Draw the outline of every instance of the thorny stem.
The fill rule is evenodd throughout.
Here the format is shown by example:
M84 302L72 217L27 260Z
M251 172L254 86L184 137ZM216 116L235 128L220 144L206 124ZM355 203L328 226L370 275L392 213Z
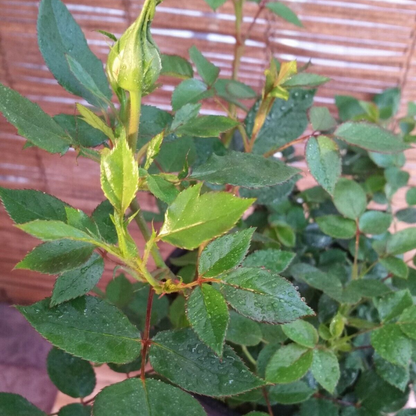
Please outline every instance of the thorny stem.
M154 291L152 286L149 291L147 306L146 315L146 319L144 332L142 340L142 353L141 372L140 377L143 383L145 383L145 368L148 349L150 345L150 331L151 317L152 307L154 295Z

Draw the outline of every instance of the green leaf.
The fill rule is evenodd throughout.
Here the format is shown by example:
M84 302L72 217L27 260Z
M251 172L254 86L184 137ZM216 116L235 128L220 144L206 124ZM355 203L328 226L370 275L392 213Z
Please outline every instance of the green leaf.
M244 267L263 267L275 273L281 273L287 269L292 262L296 256L296 254L292 252L285 251L273 249L269 249L265 250L259 250L254 252L247 257L243 263Z
M133 298L134 287L132 283L126 278L124 274L121 274L109 282L106 288L106 299L111 303L115 305L120 308L127 306Z
M285 384L291 383L298 380L304 376L312 365L313 355L313 350L304 347L296 344L290 344L278 349L271 359L266 369L266 380L274 383Z
M412 187L414 188L409 188L406 194L406 201L408 205L416 205L416 187Z
M80 84L90 93L95 97L97 102L96 106L106 109L109 105L110 101L100 90L92 76L88 73L88 69L83 67L81 63L69 55L65 55L66 59L68 63L70 70Z
M254 411L249 413L248 412L247 416L267 416L267 414L263 412Z
M253 150L255 154L262 154L278 148L300 137L305 130L308 124L307 110L311 107L313 103L314 91L298 89L292 89L288 100L276 99L263 125L255 142ZM255 118L259 105L257 102L252 108L248 114L245 122L248 135L251 136Z
M394 364L404 367L408 366L412 352L412 345L411 340L404 335L397 324L387 324L378 329L374 330L371 335L371 343L377 353L386 360Z
M338 127L334 134L334 135L352 145L357 146L370 151L384 153L397 153L406 150L409 146L403 142L400 138L389 131L375 124L371 124L362 122L346 122Z
M106 135L106 137L110 138L114 141L114 134L111 128L99 117L89 109L84 106L80 104L77 104L77 108L82 117L82 119L92 127L100 131Z
M55 283L51 299L51 305L52 307L71 299L84 295L94 288L99 281L104 271L104 262L101 256L96 253L93 253L89 260L81 266L73 270L65 272L59 277Z
M92 408L90 406L86 406L80 403L73 403L75 404L70 404L63 407L59 410L58 416L91 416L91 412Z
M251 320L240 315L233 311L230 311L230 321L227 332L226 336L226 340L233 343L238 345L249 346L256 346L261 342L263 337L261 329L259 324Z
M400 411L395 415L397 416L415 416L416 414L416 408L407 409L404 409Z
M295 381L297 382L281 385L276 385L271 387L269 391L269 396L270 400L278 403L287 405L300 403L310 398L316 391L316 390L303 381Z
M287 81L280 85L285 88L290 87L294 88L295 87L316 87L321 85L330 81L330 78L322 76L317 74L307 73L300 73L292 75Z
M328 215L324 216L316 217L316 222L323 233L328 235L334 238L341 239L349 239L353 238L356 234L356 225L355 221L336 215Z
M208 5L214 10L215 10L219 7L223 5L226 1L227 0L205 0Z
M74 398L84 398L92 393L96 384L96 377L92 366L89 362L77 357L68 354L63 351L53 347L49 352L47 360L47 368L49 376L51 380L59 390L65 394Z
M225 156L218 156L214 152L207 162L194 169L192 173L191 178L202 180L217 184L228 184L238 186L253 188L258 188L280 184L287 181L298 173L298 169L286 165L278 160L268 159L258 155L233 151L229 151Z
M26 255L24 259L15 266L15 269L24 269L36 271L49 274L56 274L71 270L81 266L86 262L91 255L94 249L94 246L88 243L68 240L60 240L56 241L48 242L35 247L30 253Z
M308 348L314 348L317 343L319 339L318 333L314 327L309 323L305 321L301 320L297 320L293 322L283 325L282 329L286 336L298 344Z
M410 375L408 367L403 367L395 365L385 360L375 353L374 358L375 369L378 375L383 378L386 382L404 392L409 382Z
M392 215L384 212L376 211L368 211L361 215L359 222L359 230L366 234L370 234L374 235L381 234L387 231L391 224L392 220Z
M161 54L161 58L162 66L161 75L169 76L184 79L193 78L193 69L191 64L185 59L177 55L173 55Z
M275 14L285 20L299 27L303 27L302 23L301 22L298 18L296 14L288 7L284 4L279 2L270 2L266 4L266 7L270 10Z
M108 365L110 369L118 373L123 373L127 374L131 372L138 371L142 368L141 367L142 358L140 355L137 359L132 362L124 364L120 364L108 363Z
M381 111L381 115L383 119L388 119L397 113L399 109L401 97L401 92L399 88L390 88L385 90L381 93L376 95L373 99Z
M250 242L255 229L249 229L223 236L208 244L202 252L199 259L198 266L198 273L206 277L214 277L224 272L235 268L240 265L247 253L250 246Z
M46 414L28 401L23 397L17 394L5 393L0 393L0 414L3 416L46 416Z
M264 382L251 373L230 347L225 345L222 358L218 357L213 351L202 343L191 329L181 329L183 330L159 332L153 339L153 343L150 352L150 363L155 371L182 388L195 393L218 397L229 396L245 392L263 386ZM186 371L178 371L178 368L186 368Z
M147 171L149 168L154 160L160 152L161 146L163 142L164 136L164 132L161 132L150 140L146 153L146 161L144 167Z
M79 116L70 115L64 114L59 114L53 117L54 121L61 126L61 127L72 140L71 144L75 146L89 147L87 148L99 146L107 141L107 136L100 131L94 128L87 123Z
M332 351L320 349L316 349L313 353L313 360L311 368L312 373L314 377L322 387L332 394L340 378L340 370L338 360L336 356Z
M194 140L190 137L185 137L177 138L175 135L173 140L165 140L162 145L159 153L156 159L157 162L165 172L181 172L186 164L188 166L193 164L196 158L196 150ZM159 173L159 169L156 166L155 172Z
M269 205L277 204L287 199L288 195L293 191L295 184L301 177L300 175L295 175L294 177L287 181L283 183L273 186L254 189L244 188L240 188L240 196L245 197L251 197L257 199L256 204Z
M387 168L384 173L385 179L386 177L387 182L391 189L389 190L391 194L395 193L398 189L406 186L410 178L410 174L402 170L395 166Z
M405 334L410 338L416 340L416 306L414 305L404 310L400 317L398 321L399 326L403 332Z
M218 79L214 86L218 95L223 98L227 99L252 99L257 97L257 93L248 85L236 80L228 79Z
M169 308L169 318L175 329L184 328L190 326L189 320L186 315L186 310L185 306L186 302L185 298L179 295L171 304Z
M326 191L332 195L334 192L335 186L341 174L341 158L336 143L332 140L325 136L320 136L317 138L311 137L308 141L306 148L306 159L310 172L317 181Z
M25 137L34 145L51 153L57 153L64 154L70 147L71 141L62 128L47 114L36 104L32 102L15 91L0 84L0 111L9 122L17 128L19 134Z
M334 203L339 212L346 217L354 220L359 218L365 211L367 204L366 194L358 183L348 179L341 178L336 185L334 193Z
M299 416L338 416L339 410L336 404L330 401L322 399L317 399L313 398L302 403ZM362 415L363 416L369 416L368 414Z
M140 148L149 142L152 138L166 130L171 123L173 118L171 114L156 107L145 105L141 107L140 123L139 136L139 140L137 144L137 148Z
M396 255L405 253L412 250L416 248L416 227L414 228L408 228L400 231L390 236L387 241L387 253L391 255Z
M312 315L313 311L301 300L299 294L291 283L277 275L266 270L251 268L240 268L225 275L221 278L224 283L222 289L227 301L236 311L249 318L259 322L265 322L277 324L288 323L293 321L303 316Z
M157 175L147 175L147 184L151 193L156 197L167 204L171 204L176 199L179 194L179 192L174 184Z
M341 121L345 121L350 120L357 116L362 115L364 111L359 101L355 98L350 96L336 95L335 98L335 103L338 109L339 117Z
M197 400L190 395L174 386L152 379L146 379L145 384L137 378L133 378L110 386L103 389L97 396L94 402L93 411L94 416L131 416L135 415L146 416L182 416L186 415L193 416L207 416L204 410Z
M324 131L331 130L336 127L337 123L329 111L327 107L315 107L315 106L310 109L309 115L312 126L315 131Z
M255 201L252 199L241 199L224 192L210 193L200 194L202 182L181 192L174 202L170 205L166 213L164 224L159 234L160 239L176 246L191 250L197 247L204 242L224 233L231 229L245 211Z
M40 6L37 23L39 48L48 67L58 81L65 89L71 93L84 98L90 103L94 105L100 104L100 100L95 97L76 77L72 72L67 61L67 56L78 62L99 89L100 93L108 100L111 100L111 93L102 63L90 50L84 35L81 29L72 16L65 5L60 0L42 0Z
M77 229L85 232L95 237L99 235L98 229L94 221L87 215L83 211L70 207L64 207L67 215L67 224Z
M404 279L408 279L409 269L406 263L402 260L398 258L394 257L386 257L384 258L380 258L379 263L384 267L391 273L395 276Z
M326 273L308 264L299 263L292 266L289 270L295 279L304 282L308 285L312 287L322 291L331 297L337 299L341 295L342 291L342 286L340 280L334 276L330 276L329 273Z
M224 341L227 329L229 318L228 307L221 293L208 284L203 284L199 287L195 287L187 301L187 316L191 325L201 340L212 349L215 353L221 357L223 352Z
M69 205L51 195L35 190L27 190L9 189L0 187L0 197L6 210L13 221L18 224L24 223L39 219L46 220L66 221L66 213L65 208Z
M203 82L199 80L193 79L187 79L177 86L175 90L172 95L172 109L176 111L186 104L191 103L196 103L201 100L213 96L214 93L213 90L208 90L207 85Z
M65 239L81 241L94 244L97 238L88 233L70 225L60 221L54 221L36 220L23 224L16 225L18 228L44 241L49 241Z
M198 117L191 120L187 123L177 129L176 132L179 135L187 135L197 137L218 137L222 133L236 127L239 123L236 121L224 116L207 115Z
M214 84L219 75L220 69L206 59L202 54L196 47L197 46L192 46L189 51L190 57L196 67L199 74L205 83L210 86Z
M198 116L199 112L201 108L201 104L187 104L182 107L176 112L172 123L170 129L172 131L174 131L186 124Z
M139 179L138 167L133 154L126 141L121 138L116 144L114 148L109 152L102 155L101 164L101 185L104 193L115 209L123 213L127 210L138 189L138 177Z
M18 306L17 308L37 331L55 346L73 355L98 363L112 362L117 363L125 363L134 360L140 353L141 348L139 332L117 308L98 298L90 296L85 296L70 301L50 309L50 300L46 299L30 306Z
M368 279L361 279L359 280L351 281L345 288L357 293L362 297L367 297L371 298L383 295L390 292L389 288L384 284L378 280Z
M368 412L375 412L376 416L380 414L379 412L388 413L395 412L402 408L408 402L409 394L408 388L404 393L389 384L372 371L365 371L361 376L355 388L355 392L364 409ZM366 416L365 412L362 416Z
M416 222L416 208L412 207L408 208L402 209L396 212L396 218L400 221L410 224L415 224Z
M103 240L110 244L116 244L118 240L117 233L114 224L110 217L114 215L114 208L108 200L104 200L100 205L98 205L95 209L92 214L92 218L96 224L99 232Z

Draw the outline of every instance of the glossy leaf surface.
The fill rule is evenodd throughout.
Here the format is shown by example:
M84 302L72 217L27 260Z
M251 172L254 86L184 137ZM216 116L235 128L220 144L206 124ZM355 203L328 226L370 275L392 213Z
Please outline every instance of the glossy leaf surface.
M220 156L213 154L207 162L197 167L192 173L191 177L197 179L219 184L228 184L238 186L253 188L257 188L276 185L287 181L299 172L298 169L288 166L281 162L276 160L266 159L260 156L254 154L230 151L225 156Z
M51 153L58 153L63 154L69 149L71 140L57 123L36 104L19 94L19 93L0 84L0 111L8 121L16 127L19 134L25 137L34 145Z
M201 253L198 264L198 273L206 277L213 277L232 269L233 269L240 265L249 249L252 236L254 232L254 229L249 229L220 237L209 244L207 246Z
M217 355L222 356L224 341L229 319L228 307L221 293L208 284L203 284L193 290L187 302L187 316L191 325L201 340L211 348Z
M341 174L341 158L336 143L332 140L325 136L320 136L316 138L312 137L308 140L306 151L306 159L310 172L320 185L332 195L336 184Z
M246 210L255 201L251 199L241 199L224 192L200 194L202 184L198 184L180 193L174 202L169 207L166 213L165 222L159 234L162 240L182 248L193 249L197 247L202 243L226 232L233 226Z
M186 390L201 394L218 397L233 395L245 392L261 386L265 383L252 374L230 347L225 346L222 358L218 357L212 350L201 342L190 328L177 331L170 331L160 332L153 340L153 344L150 353L150 362L155 371ZM184 371L176 371L181 367Z
M51 308L49 298L29 306L18 306L19 310L37 331L54 345L73 355L98 363L110 362L123 363L131 361L139 355L141 348L139 332L117 308L100 299L88 295Z
M140 379L134 378L107 387L99 393L94 403L93 410L94 416L132 416L136 415L147 416L182 416L186 415L199 416L207 416L201 405L192 396L173 386L157 380L147 379L144 386Z
M104 262L101 256L96 253L94 253L87 262L82 265L82 266L70 271L68 271L59 276L54 286L51 299L51 306L55 306L61 303L80 296L84 295L94 288L102 276L104 269Z
M299 294L291 283L277 275L266 270L251 268L241 268L223 276L222 279L225 284L222 285L222 290L228 303L237 311L243 315L257 321L279 324L291 322L303 316L313 314L313 312L301 299Z
M59 390L70 397L81 398L88 396L93 392L96 382L95 374L92 366L89 362L77 357L72 356L54 347L48 354L47 363L47 367L49 376L52 381Z

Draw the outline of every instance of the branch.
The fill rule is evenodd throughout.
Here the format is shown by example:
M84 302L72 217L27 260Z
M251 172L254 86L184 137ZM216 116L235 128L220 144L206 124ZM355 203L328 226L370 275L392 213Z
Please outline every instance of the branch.
M151 233L146 222L144 218L139 204L136 198L131 202L130 207L132 211L137 212L137 214L134 219L138 226L147 243L151 237ZM155 245L151 248L151 253L154 260L157 268L164 269L168 269L168 268L157 246Z
M154 295L154 290L150 286L149 291L146 314L146 319L145 328L142 341L142 355L141 372L140 377L143 383L145 382L145 369L147 353L151 342L150 339L150 331L151 317L152 307Z

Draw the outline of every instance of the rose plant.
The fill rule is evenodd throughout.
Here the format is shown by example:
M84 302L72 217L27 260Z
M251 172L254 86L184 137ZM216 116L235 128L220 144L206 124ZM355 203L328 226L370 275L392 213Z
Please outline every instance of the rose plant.
M243 24L244 0L234 0L236 39L232 78L220 78L220 70L194 46L189 51L189 59L160 53L149 29L160 0L145 0L140 16L119 39L102 30L112 43L105 70L89 48L80 28L61 0L41 0L38 21L38 41L43 58L60 85L90 105L77 104L78 116L63 114L51 117L19 93L0 84L0 111L31 146L62 155L70 149L100 164L103 201L90 215L41 191L0 188L1 201L17 228L43 241L15 267L58 276L51 297L29 306L17 307L33 327L54 346L46 360L50 378L60 391L80 401L60 409L59 416L183 416L201 416L207 414L195 396L213 396L241 414L260 415L297 414L301 416L378 416L399 411L400 416L414 415L416 410L400 410L406 405L415 376L416 305L416 272L406 254L416 248L416 227L397 230L398 222L416 223L416 187L406 190L407 209L393 210L393 198L398 190L409 185L404 153L414 142L416 107L411 103L407 117L396 120L401 91L391 88L367 103L348 96L335 97L339 113L336 119L326 107L313 106L315 88L329 80L293 63L271 59L260 94L237 78L246 40L260 13L266 10L298 26L302 22L283 3L258 1L258 14L245 32ZM172 94L172 112L141 104L143 97L153 93L167 76L182 79ZM1 416L46 415L19 395L0 393ZM125 381L111 385L87 400L95 386L94 366L105 364L127 377ZM302 172L292 164L304 159L318 186L301 190L297 184ZM150 192L157 202L158 212L146 212L139 207L142 192ZM106 263L114 265L114 276L104 292L97 287ZM215 102L226 115L199 115L204 100ZM141 251L129 232L135 222L147 243ZM159 246L162 241L178 248L168 262L161 256ZM226 0L206 0L214 10ZM294 151L296 143L304 144L304 152Z

